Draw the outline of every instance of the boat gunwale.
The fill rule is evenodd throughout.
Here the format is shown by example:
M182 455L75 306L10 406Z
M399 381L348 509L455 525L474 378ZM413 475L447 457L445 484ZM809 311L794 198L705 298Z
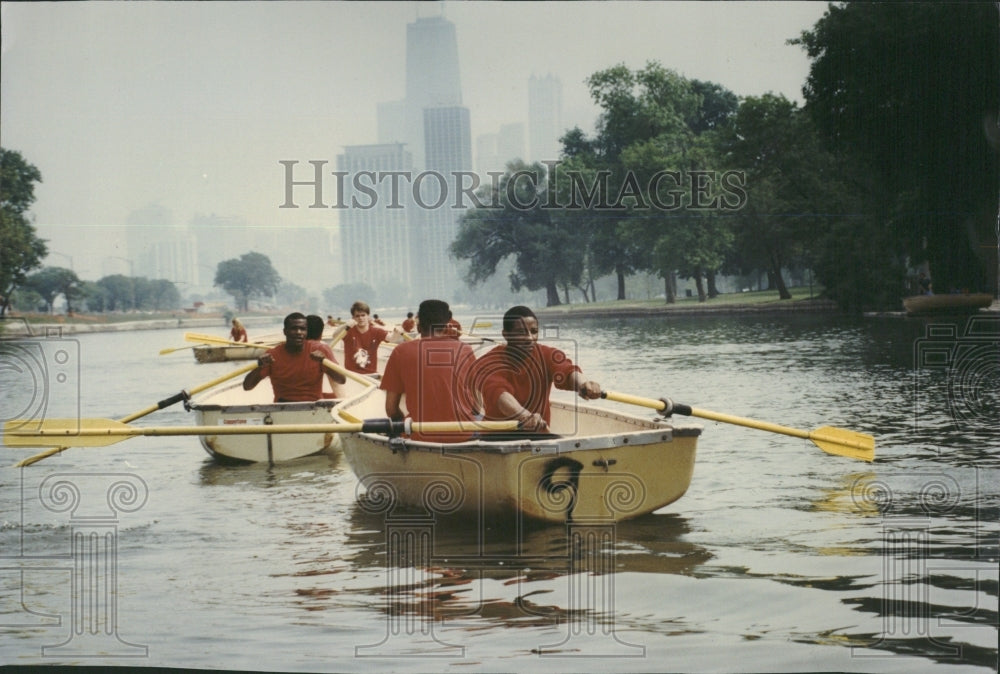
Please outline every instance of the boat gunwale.
M375 445L383 446L392 451L417 451L443 454L498 454L502 455L523 453L544 454L561 454L579 451L610 450L672 442L674 437L700 437L704 427L696 424L676 426L660 418L651 420L591 406L553 400L551 405L578 412L582 411L587 415L645 426L641 429L584 435L567 435L531 440L527 439L490 440L487 433L475 439L458 443L427 442L375 433L357 433L356 435ZM350 414L349 410L336 410L335 417L340 411Z
M252 403L232 405L213 403L190 403L189 406L192 411L205 412L214 412L219 411L229 413L270 412L297 411L309 410L317 408L326 408L333 409L345 400L341 398L332 398L313 401L293 402Z

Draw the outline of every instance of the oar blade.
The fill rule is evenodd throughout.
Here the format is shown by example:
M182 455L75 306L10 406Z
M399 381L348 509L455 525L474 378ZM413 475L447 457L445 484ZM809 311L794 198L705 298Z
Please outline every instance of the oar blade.
M827 426L816 429L810 433L809 438L821 449L827 453L870 462L874 461L875 455L875 441L873 436L859 432Z
M132 428L126 424L109 419L53 418L51 419L17 419L6 422L4 426L4 441L7 446L22 447L98 447L111 445L127 439Z

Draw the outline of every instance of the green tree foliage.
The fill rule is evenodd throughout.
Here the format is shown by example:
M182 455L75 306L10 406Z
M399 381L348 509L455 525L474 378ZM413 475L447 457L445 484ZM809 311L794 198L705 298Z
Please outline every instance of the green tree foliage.
M595 275L614 273L617 279L617 299L625 299L625 277L640 271L651 271L664 277L667 302L675 300L676 273L695 279L702 301L707 297L704 279L712 279L733 240L725 218L718 217L719 186L710 176L699 177L699 172L710 172L718 166L712 138L717 131L728 126L739 101L733 93L714 83L690 80L652 61L635 72L621 65L597 72L587 80L592 98L602 109L594 139L588 139L577 128L562 138L567 163L577 162L604 176L610 193L606 203L574 215L588 235L588 270ZM670 172L677 180L655 180L662 172ZM696 189L691 180L706 182Z
M214 284L232 295L236 301L238 310L247 311L250 299L257 297L270 297L276 293L282 278L274 269L269 258L261 253L250 252L244 254L237 259L224 260L218 264Z
M651 150L665 160L683 154L693 141L702 99L686 78L651 61L644 68L634 71L621 64L593 74L587 80L591 97L602 109L590 155L596 167L610 172L610 184L625 189L634 173L629 161L629 149L639 145L652 144ZM650 267L649 248L629 232L633 227L626 221L628 213L618 209L608 209L602 213L604 222L597 227L591 240L592 261L598 274L613 272L618 278L618 299L625 299L625 276ZM647 223L655 227L658 219L650 210L648 202L643 205L634 199L628 205L618 201L621 191L616 190L612 203L618 206L626 205L640 217L654 217ZM672 168L661 164L660 169Z
M737 261L740 271L765 270L771 286L778 289L780 299L790 299L791 295L782 276L782 269L804 262L813 242L825 228L826 222L822 214L841 211L832 207L838 202L838 188L843 182L836 160L825 151L810 119L792 102L779 95L767 94L743 100L727 131L719 135L719 145L724 149L727 163L746 173L747 204L732 215L736 238Z
M376 306L377 297L376 292L369 284L360 282L342 284L323 290L323 298L331 315L349 318L350 308L355 301L363 301L371 306Z
M797 40L812 61L804 91L807 109L832 147L855 156L871 175L872 218L839 223L841 245L852 239L861 249L879 248L887 262L897 254L908 254L913 265L928 259L937 289L991 287L996 266L995 215L998 182L997 123L1000 63L998 13L995 3L849 3L830 6L823 18ZM890 275L899 273L890 267L867 285L900 285ZM862 264L840 269L841 274L871 275Z
M541 164L528 165L522 162L512 162L494 190L492 186L485 187L479 196L483 207L468 211L461 217L458 234L449 249L452 257L470 261L464 280L472 287L493 276L502 260L512 256L515 263L509 275L511 291L546 289L546 306L561 305L558 289L561 284L578 285L582 276L584 255L583 244L573 225L558 208L551 208L552 200L547 172Z
M101 289L104 299L105 309L109 311L125 311L137 308L136 300L137 296L135 279L121 274L116 274L103 277L96 282L97 286Z
M133 278L136 296L137 308L142 310L165 311L178 308L181 303L181 296L174 283L166 279L148 279L144 277Z
M38 169L25 161L20 153L0 147L0 316L4 315L9 307L11 296L16 288L22 285L31 271L39 267L47 252L44 241L38 238L34 228L27 218L27 211L35 200L34 184L41 181L41 175Z
M74 271L60 267L45 267L39 271L32 274L26 278L24 285L37 292L46 302L48 311L52 313L55 300L61 295L65 298L67 305L67 313L72 313L72 301L83 296L82 283Z

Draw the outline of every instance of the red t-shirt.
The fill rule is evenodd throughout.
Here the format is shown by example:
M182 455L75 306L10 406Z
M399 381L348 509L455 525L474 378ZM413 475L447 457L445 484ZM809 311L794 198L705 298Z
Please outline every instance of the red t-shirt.
M324 352L326 358L336 362L333 352L327 344L321 342L308 340L301 351L297 353L288 352L284 343L268 350L274 361L261 369L261 376L271 378L275 402L293 402L314 401L322 398L322 389L325 370L320 362L313 359L309 354L318 348Z
M411 318L406 318L402 323L401 327L404 332L414 332L416 329L416 321Z
M497 405L500 395L505 392L510 393L530 412L539 414L548 424L551 420L549 398L552 385L563 390L572 390L572 374L581 370L562 351L547 345L535 343L528 358L521 359L505 345L499 345L484 355L476 362L471 375L472 389L481 393L486 418L492 420L505 420Z
M468 372L475 360L474 352L467 344L449 337L429 337L400 344L395 347L386 364L380 386L382 390L405 394L405 405L412 421L468 421L474 419L475 404L468 386ZM438 434L412 434L413 439L434 442L461 442L469 439L473 433L450 432Z
M370 325L368 330L363 333L359 332L356 327L348 328L343 339L345 358L345 367L354 372L365 374L373 374L377 372L378 347L387 338L389 333L382 328L375 325Z

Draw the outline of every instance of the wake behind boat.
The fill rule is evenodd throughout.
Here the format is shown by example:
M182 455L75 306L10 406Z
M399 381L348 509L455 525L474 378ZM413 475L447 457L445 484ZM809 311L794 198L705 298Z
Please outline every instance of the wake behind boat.
M585 520L606 523L632 518L655 511L680 498L691 484L700 425L677 425L661 420L649 420L596 407L552 400L552 430L557 435L545 437L482 436L474 441L450 444L423 442L371 433L357 433L342 438L344 456L366 490L367 503L420 508L440 513L458 513L473 516L514 513L535 520L561 522ZM384 416L384 392L373 389L335 408L333 416L347 423Z

